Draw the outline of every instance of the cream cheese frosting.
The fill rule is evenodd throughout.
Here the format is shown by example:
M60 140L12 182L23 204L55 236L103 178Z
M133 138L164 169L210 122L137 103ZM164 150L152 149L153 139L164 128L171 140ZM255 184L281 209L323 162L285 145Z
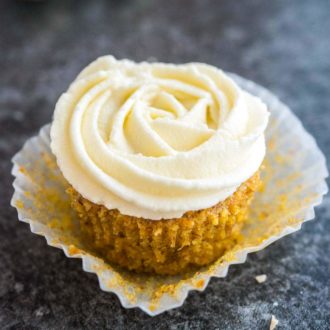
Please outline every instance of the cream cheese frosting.
M51 148L57 159L58 165L67 181L86 199L111 209L117 209L123 214L155 220L181 217L185 212L211 207L234 193L238 187L258 170L265 155L265 144L264 131L267 125L269 114L262 101L243 90L221 70L205 64L193 63L179 65L159 63L137 63L127 60L118 60L111 56L104 56L93 62L82 71L56 104L51 130Z

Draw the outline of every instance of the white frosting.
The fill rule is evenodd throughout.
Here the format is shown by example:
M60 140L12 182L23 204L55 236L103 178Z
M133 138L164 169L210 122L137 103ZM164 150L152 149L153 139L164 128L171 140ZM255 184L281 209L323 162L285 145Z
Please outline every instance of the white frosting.
M98 59L83 70L71 85L68 91L61 96L56 106L51 131L51 148L66 179L82 196L95 203L104 205L109 209L117 209L123 214L156 220L181 217L187 211L208 208L225 199L258 170L265 155L264 133L269 115L264 104L257 98L240 89L225 73L214 67L197 63L178 65L158 63L136 63L126 60L117 60L110 55Z

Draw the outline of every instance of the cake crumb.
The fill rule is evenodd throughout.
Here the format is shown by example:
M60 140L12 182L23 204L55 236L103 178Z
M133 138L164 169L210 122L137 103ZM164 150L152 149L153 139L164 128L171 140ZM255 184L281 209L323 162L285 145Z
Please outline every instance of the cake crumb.
M274 315L272 315L270 325L269 330L274 330L277 326L279 322Z
M266 281L267 277L267 275L263 274L261 275L259 275L255 277L256 281L259 283L264 283Z

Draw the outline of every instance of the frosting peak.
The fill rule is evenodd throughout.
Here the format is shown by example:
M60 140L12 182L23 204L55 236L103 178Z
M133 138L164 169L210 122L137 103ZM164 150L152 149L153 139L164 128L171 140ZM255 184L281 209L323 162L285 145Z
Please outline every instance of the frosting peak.
M156 63L136 63L126 60L117 60L110 55L98 59L85 68L71 85L68 91L61 96L56 106L51 131L51 146L63 174L70 184L84 197L95 203L104 205L110 209L116 208L124 214L156 220L180 217L187 211L210 207L230 196L240 185L257 171L265 155L264 131L268 121L266 106L258 99L242 90L221 70L204 64L194 63L179 65Z

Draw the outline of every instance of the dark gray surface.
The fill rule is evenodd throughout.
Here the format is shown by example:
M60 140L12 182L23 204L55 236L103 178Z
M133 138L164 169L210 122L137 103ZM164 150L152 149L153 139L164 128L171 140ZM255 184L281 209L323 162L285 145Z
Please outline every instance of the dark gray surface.
M82 272L80 261L66 258L61 251L47 246L43 238L31 234L28 226L17 221L16 211L8 206L12 192L9 160L27 138L37 133L39 127L50 121L56 99L82 67L99 55L108 54L140 60L152 57L169 62L201 61L216 65L256 81L272 90L297 113L308 130L314 135L329 161L330 147L330 47L329 0L286 0L212 1L172 0L162 1L148 0L126 1L47 1L39 3L16 2L12 0L0 2L0 178L0 329L76 329L80 328L179 329L268 329L271 314L275 314L280 321L279 329L330 329L330 200L328 196L317 212L317 220L304 225L301 231L274 244L265 250L250 256L245 264L232 267L226 279L213 279L204 293L191 293L184 306L151 319L139 310L124 310L114 295L100 291L96 276ZM256 283L254 276L262 273L268 274L268 281L261 285Z

